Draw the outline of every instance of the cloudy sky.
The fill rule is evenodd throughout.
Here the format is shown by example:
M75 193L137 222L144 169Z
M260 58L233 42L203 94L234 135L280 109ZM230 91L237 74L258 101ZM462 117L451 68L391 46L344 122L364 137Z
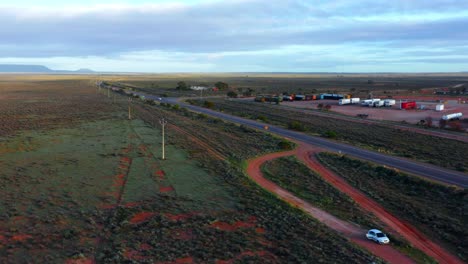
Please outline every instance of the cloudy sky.
M147 72L435 72L468 71L468 1L456 0L319 0L218 0L156 1L134 0L130 1L54 0L17 0L13 1L0 1L0 64L40 64L55 69L75 70L83 67L99 71Z

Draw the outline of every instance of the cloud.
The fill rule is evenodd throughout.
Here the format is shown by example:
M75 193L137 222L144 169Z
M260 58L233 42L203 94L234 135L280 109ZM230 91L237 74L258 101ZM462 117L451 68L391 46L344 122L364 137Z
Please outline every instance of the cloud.
M0 58L35 58L39 59L54 58L77 58L80 62L100 60L110 63L116 60L138 63L148 61L180 64L192 68L190 60L183 58L188 56L206 69L227 68L219 65L226 62L249 69L276 69L285 64L302 69L313 69L303 61L309 54L315 54L315 65L329 65L333 62L344 64L346 60L356 62L354 56L364 58L371 56L381 60L391 53L403 61L411 56L423 58L436 56L429 51L443 48L447 54L465 51L468 44L468 33L465 29L468 22L468 3L449 0L419 1L379 1L375 0L351 1L346 0L324 1L285 0L281 1L253 0L236 0L232 1L203 1L194 3L170 2L151 4L127 4L40 6L19 7L0 5ZM318 57L328 61L317 61Z

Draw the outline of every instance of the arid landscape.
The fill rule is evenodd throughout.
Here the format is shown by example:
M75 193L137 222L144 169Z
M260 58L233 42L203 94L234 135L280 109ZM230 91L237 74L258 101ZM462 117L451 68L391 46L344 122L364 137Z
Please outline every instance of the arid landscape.
M233 123L189 110L183 98L179 101L150 100L151 95L174 94L191 98L191 104L213 101L213 109L248 117L255 111L255 118L272 125L280 125L286 114L298 116L297 121L320 131L330 131L327 122L314 122L312 117L298 112L285 103L282 111L268 110L278 106L242 100L223 99L228 90L193 98L190 90L182 91L174 88L139 88L136 79L157 83L159 79L153 76L131 77L109 76L104 79L95 75L0 75L1 106L0 147L0 177L2 198L0 202L0 263L116 263L127 262L150 263L287 263L312 262L365 263L386 261L392 263L462 263L467 259L466 244L455 237L466 234L464 206L468 196L465 188L433 182L374 164L337 156L328 150L288 140L266 130ZM443 165L424 153L409 155L405 157L442 165L449 169L465 170L467 142L412 132L412 140L430 140L440 153L439 162L449 158L454 162ZM376 227L385 230L391 238L391 245L380 246L365 239L365 230ZM308 129L301 131L326 138L345 142L362 137L336 129L338 137ZM356 146L378 146L391 149L391 143L369 138ZM249 168L257 157L269 162L259 172L262 178ZM376 124L363 124L367 127L375 126L404 140L406 131L394 132L390 127ZM386 153L412 153L410 148L421 149L408 143L407 147L400 146ZM165 127L164 160L162 154L161 122L163 118L168 122ZM424 201L429 201L438 209L432 212ZM459 137L466 137L466 133L447 131ZM346 183L348 187L335 183L334 177ZM331 116L330 121L346 122ZM278 157L296 155L297 159ZM267 153L280 154L268 158ZM458 150L449 149L452 143Z

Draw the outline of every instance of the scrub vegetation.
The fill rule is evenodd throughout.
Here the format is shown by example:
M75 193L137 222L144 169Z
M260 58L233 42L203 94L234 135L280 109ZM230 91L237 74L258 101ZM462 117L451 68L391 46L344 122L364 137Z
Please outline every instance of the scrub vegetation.
M466 260L468 255L467 244L468 229L466 227L467 220L468 190L460 189L429 182L391 169L343 156L327 153L320 153L319 158L324 164L344 178L352 185L365 193L383 206L396 216L407 221L431 237L441 241L455 252L461 258Z
M244 175L242 168L244 160L267 152L288 148L282 139L244 127L192 113L183 108L147 104L135 99L131 106L133 120L128 120L128 102L126 97L97 90L93 79L67 77L17 76L12 80L1 83L3 119L11 123L1 130L0 183L0 262L84 263L147 262L195 263L206 262L230 263L237 262L288 263L318 262L354 263L382 262L367 252L355 246L320 223L259 188ZM161 159L161 132L158 120L163 117L168 120L166 135L166 160Z

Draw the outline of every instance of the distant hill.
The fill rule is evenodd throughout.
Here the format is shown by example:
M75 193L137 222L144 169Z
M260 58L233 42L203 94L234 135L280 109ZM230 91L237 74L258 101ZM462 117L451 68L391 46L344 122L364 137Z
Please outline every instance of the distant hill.
M0 64L0 73L93 73L95 72L89 69L80 69L76 71L57 70L53 70L46 67L42 65L27 65L7 64Z

